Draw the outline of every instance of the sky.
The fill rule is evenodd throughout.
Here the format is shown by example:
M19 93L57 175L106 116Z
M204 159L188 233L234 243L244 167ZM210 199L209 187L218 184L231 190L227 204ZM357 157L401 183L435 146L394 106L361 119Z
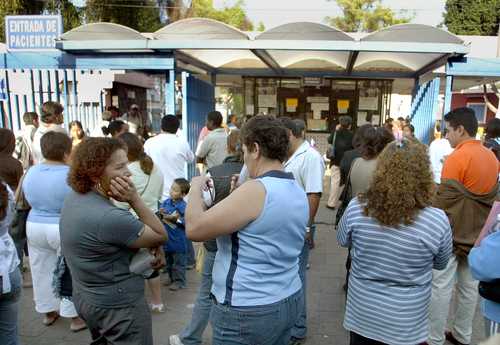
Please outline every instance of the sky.
M247 14L251 21L256 25L262 21L267 29L286 23L299 21L324 22L325 16L334 16L342 14L337 6L335 1L319 0L245 0L245 6ZM411 22L436 26L443 21L443 16L445 0L382 0L383 5L391 8L397 13L404 10L405 16L409 15L414 17ZM221 8L225 5L233 5L237 0L213 0L215 8ZM71 0L78 6L82 6L86 0Z

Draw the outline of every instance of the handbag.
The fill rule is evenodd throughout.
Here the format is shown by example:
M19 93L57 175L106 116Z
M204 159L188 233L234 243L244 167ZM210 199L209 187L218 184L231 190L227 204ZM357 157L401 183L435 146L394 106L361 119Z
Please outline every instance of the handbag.
M330 147L329 146L326 152L326 156L331 162L335 157L335 146L337 131L335 131L334 134L332 142L332 146L331 144Z
M497 303L500 303L500 279L495 279L494 281L488 282L480 281L479 284L478 288L480 296L487 300Z
M31 208L25 197L22 187L24 179L27 173L27 170L21 178L15 193L15 210L13 220L9 232L13 240L17 241L22 240L26 238L26 224L29 212Z
M358 159L355 159L351 164L346 180L346 182L341 194L340 199L341 203L339 207L338 208L336 215L335 224L337 226L352 198L352 188L350 180L351 173L354 162Z

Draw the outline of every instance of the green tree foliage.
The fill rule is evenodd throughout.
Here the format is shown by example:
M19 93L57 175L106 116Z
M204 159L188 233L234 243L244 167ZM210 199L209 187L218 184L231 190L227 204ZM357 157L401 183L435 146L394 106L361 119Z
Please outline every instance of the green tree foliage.
M48 0L45 6L44 11L51 14L62 14L64 32L68 31L82 24L81 19L81 14L79 10L75 7L71 1L67 0Z
M253 25L246 15L244 8L244 0L239 0L232 6L227 6L220 10L214 8L213 4L213 0L193 0L191 5L192 9L189 14L193 17L199 17L208 18L220 21L238 28L244 31L253 31Z
M500 0L447 0L445 6L444 23L449 31L458 35L497 35L500 21Z
M357 32L361 31L366 32L372 32L388 26L409 22L411 18L404 17L398 18L394 12L389 8L385 7L381 4L381 0L335 0L343 13L341 16L331 17L326 17L325 20L331 25L345 32Z
M254 29L253 24L248 18L245 12L244 7L245 4L243 0L239 0L231 6L226 6L220 10L215 8L213 4L213 0L192 0L187 7L184 0L171 0L167 2L167 14L169 22L174 22L178 20L193 17L207 18L217 20L238 28L244 31L251 31Z
M99 22L109 22L123 25L134 29L140 32L154 32L163 26L160 19L160 8L157 1L151 0L87 0L84 12L86 23Z
M261 32L265 31L265 27L262 21L260 21L256 30Z

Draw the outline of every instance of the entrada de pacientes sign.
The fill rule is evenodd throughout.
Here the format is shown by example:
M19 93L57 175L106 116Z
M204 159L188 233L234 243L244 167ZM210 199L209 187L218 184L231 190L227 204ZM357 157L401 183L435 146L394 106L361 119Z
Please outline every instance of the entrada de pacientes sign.
M22 15L18 16L5 16L5 27L7 50L36 50L55 49L55 41L62 33L62 19L60 15Z

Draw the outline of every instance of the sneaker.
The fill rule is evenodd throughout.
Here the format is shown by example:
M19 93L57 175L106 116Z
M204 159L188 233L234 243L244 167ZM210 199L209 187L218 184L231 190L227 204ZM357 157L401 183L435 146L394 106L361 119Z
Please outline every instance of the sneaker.
M171 335L169 338L169 344L172 345L184 345L181 340L179 336L180 335Z
M164 313L165 311L165 306L162 302L162 304L150 304L150 308L152 313Z
M184 289L186 287L177 282L174 282L169 288L170 291L176 291L180 289Z

